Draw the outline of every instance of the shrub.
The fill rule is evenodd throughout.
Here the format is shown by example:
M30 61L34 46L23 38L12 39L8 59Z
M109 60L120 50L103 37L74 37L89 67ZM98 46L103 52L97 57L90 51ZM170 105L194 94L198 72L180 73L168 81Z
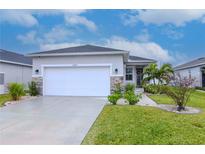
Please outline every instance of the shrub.
M23 84L15 83L10 83L8 87L9 91L10 96L11 94L12 100L18 100L22 97L20 96L24 96L25 95L24 88Z
M191 88L192 85L195 80L190 77L189 78L185 77L183 78L179 75L174 77L173 76L172 82L173 86L164 86L163 89L164 93L172 99L177 105L177 109L178 111L185 110L185 107L189 99L191 94L194 90L194 88Z
M135 84L128 83L125 87L125 92L126 92L130 91L134 93L135 89Z
M32 81L31 83L28 83L28 89L29 87L28 93L29 91L30 96L37 96L39 94L36 82Z
M108 99L111 104L116 105L118 100L122 97L122 95L117 93L113 93L112 95L108 96Z
M127 91L124 95L124 98L128 101L130 105L135 105L138 101L139 103L140 98L140 95L136 95L132 92L131 91Z
M161 89L162 86L158 85L150 84L149 85L145 85L144 87L144 91L148 93L155 94L161 93L162 92Z
M194 89L201 90L205 91L205 87L194 87L196 88Z

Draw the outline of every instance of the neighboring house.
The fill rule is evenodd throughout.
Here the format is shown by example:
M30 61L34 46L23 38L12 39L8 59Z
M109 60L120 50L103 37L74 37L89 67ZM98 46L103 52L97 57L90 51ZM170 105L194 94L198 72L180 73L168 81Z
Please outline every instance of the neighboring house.
M151 63L155 63L155 60L133 56L130 56L128 51L121 50L97 46L89 45L80 46L67 48L55 50L33 53L27 56L33 57L33 73L32 78L37 82L40 89L42 95L51 95L74 96L105 96L109 95L114 86L115 82L129 83L127 82L135 83L137 87L141 87L143 68Z
M26 85L31 81L32 77L32 59L23 55L8 51L0 49L0 94L4 93L8 91L7 87L8 85L8 83L15 82L22 83Z
M205 87L205 57L201 57L203 58L199 58L186 63L175 67L174 69L176 74L180 74L183 77L191 77L195 79L195 82L193 86L204 87Z

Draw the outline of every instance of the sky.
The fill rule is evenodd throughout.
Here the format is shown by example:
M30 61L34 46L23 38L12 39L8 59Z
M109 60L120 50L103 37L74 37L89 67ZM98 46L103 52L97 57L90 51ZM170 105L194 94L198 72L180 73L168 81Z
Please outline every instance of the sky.
M205 56L205 10L0 10L0 48L3 49L24 54L41 51L63 48L80 45L89 44L104 46L130 51L130 54L133 55L157 60L161 63L169 63L176 65L183 63L189 60Z

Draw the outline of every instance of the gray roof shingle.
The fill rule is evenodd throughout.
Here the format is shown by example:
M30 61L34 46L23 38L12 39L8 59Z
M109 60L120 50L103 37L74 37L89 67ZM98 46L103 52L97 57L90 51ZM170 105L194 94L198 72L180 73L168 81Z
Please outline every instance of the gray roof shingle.
M131 55L133 56L129 56L129 60L130 62L133 61L145 61L152 62L156 62L156 60L146 58L135 56Z
M118 51L125 51L123 50L115 49L111 48L98 46L90 45L83 45L79 46L71 47L66 48L53 50L40 52L32 53L28 55L43 54L52 54L67 53L74 53L79 52L77 53L81 52L79 53L92 52L103 52Z
M19 63L30 65L32 65L32 58L28 57L25 57L24 55L16 53L9 51L5 51L7 50L0 49L0 60L5 61Z
M205 57L201 57L201 58L196 59L189 62L185 63L181 65L179 65L173 68L176 70L184 69L192 67L200 66L201 65L205 65Z

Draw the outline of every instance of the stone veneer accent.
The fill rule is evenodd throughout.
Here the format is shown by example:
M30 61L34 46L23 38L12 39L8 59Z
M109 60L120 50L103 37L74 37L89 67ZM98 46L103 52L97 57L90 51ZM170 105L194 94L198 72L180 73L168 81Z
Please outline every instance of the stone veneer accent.
M40 95L43 95L43 78L40 76L36 77L32 77L32 81L36 82L37 83L37 87Z
M123 84L123 76L111 76L110 80L111 82L110 81L111 87L110 85L111 89L111 94L113 92L115 88L115 84L119 83L122 84Z

